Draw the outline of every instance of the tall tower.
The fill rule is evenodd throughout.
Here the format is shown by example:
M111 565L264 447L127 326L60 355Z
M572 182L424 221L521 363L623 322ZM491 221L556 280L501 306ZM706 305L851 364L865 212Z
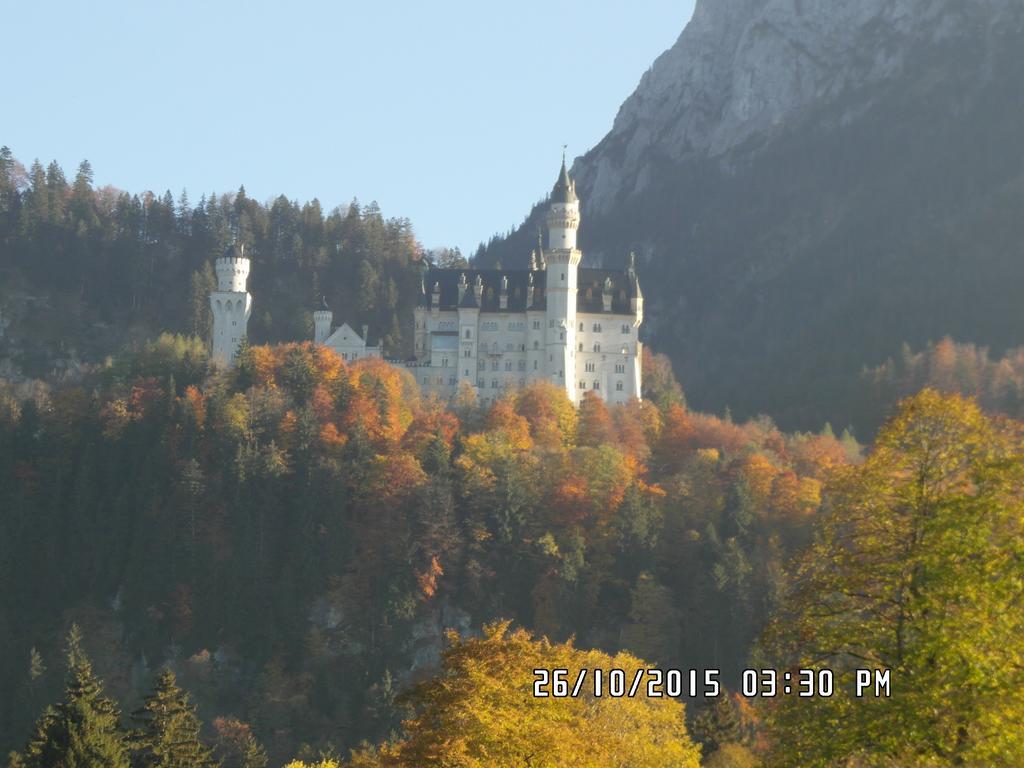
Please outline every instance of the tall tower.
M546 363L549 380L564 388L571 402L578 403L578 392L575 377L575 352L578 269L582 256L577 247L577 231L580 222L579 205L574 183L569 176L563 155L560 173L551 194L547 217L549 248L546 252L546 283L547 313L546 344L548 355Z
M212 356L214 361L223 365L232 365L241 343L247 332L247 324L252 308L252 298L245 287L250 269L250 260L244 257L244 246L231 246L223 257L216 259L215 270L218 281L218 289L210 294L210 302L213 315L213 343Z

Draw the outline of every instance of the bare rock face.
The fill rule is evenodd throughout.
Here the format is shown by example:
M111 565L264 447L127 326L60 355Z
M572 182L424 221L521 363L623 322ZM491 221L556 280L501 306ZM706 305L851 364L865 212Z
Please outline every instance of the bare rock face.
M918 41L937 43L944 38L988 32L1011 20L1013 3L1008 0L960 2L935 0L698 0L693 17L672 48L662 54L644 76L635 92L624 102L606 139L573 167L581 187L587 190L589 210L598 214L609 209L620 195L640 192L646 185L652 156L682 160L697 153L717 157L752 140L765 140L806 109L838 98L847 92L900 76L906 59ZM989 31L975 28L987 20Z

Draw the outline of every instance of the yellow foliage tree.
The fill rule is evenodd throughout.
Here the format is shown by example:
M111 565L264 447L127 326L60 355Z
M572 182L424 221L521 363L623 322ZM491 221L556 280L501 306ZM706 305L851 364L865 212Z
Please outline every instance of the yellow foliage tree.
M700 752L687 735L683 705L671 698L648 698L643 689L633 698L593 697L593 685L584 685L577 697L534 697L535 669L566 669L572 682L580 669L624 669L627 681L646 663L624 652L614 656L534 639L526 630L510 630L508 621L485 626L483 637L462 641L453 632L449 636L450 645L444 653L442 674L416 687L403 698L416 712L405 724L405 737L379 749L355 754L349 768L427 768L434 765L449 768L606 768L613 765L634 768L698 768ZM293 764L288 768L331 768Z

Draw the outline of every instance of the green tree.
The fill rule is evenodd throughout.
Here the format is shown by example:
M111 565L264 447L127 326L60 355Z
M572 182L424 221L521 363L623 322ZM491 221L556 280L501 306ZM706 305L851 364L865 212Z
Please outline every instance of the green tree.
M136 765L145 768L207 768L215 765L211 751L200 739L201 724L187 694L178 686L173 672L165 668L158 677L156 688L146 699L143 707L131 716L140 726L135 738L135 747L137 755Z
M1024 598L1024 538L1021 531L1024 464L1019 427L991 420L970 400L926 390L905 402L881 431L865 464L840 472L830 488L831 510L820 522L817 541L801 563L787 604L766 636L766 646L782 668L826 666L837 673L836 694L827 698L783 697L771 712L775 765L806 767L846 764L897 766L954 765L1017 766L1024 764L1024 731L1017 726L1024 718L1024 614L1018 608ZM889 669L893 686L890 698L856 699L851 679L854 668Z
M217 280L210 262L206 260L200 268L192 273L190 285L190 330L192 334L209 344L211 340L213 323L212 311L210 307L210 293L217 289Z
M739 715L736 710L736 706L730 694L723 688L719 695L698 715L694 722L693 731L694 737L704 745L706 754L720 749L723 745L740 741L741 736Z
M128 768L130 764L125 734L120 727L118 710L114 702L103 696L100 682L93 672L91 663L81 647L81 634L77 626L73 626L67 639L67 680L64 700L56 708L48 707L37 723L33 734L25 750L23 762L27 768L93 768L100 765L106 768Z

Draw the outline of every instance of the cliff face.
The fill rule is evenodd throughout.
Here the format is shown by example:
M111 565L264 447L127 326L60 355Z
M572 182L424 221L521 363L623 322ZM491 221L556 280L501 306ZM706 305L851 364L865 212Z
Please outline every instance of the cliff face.
M583 204L582 244L588 261L617 265L636 249L648 304L647 341L670 354L693 404L706 408L732 407L738 415L767 411L788 426L817 427L824 419L857 420L857 375L863 365L881 362L905 341L917 345L947 334L998 348L1024 343L1024 311L1018 310L1024 254L1024 5L1010 0L699 0L694 16L673 47L660 56L622 106L609 134L572 167ZM490 244L482 259L519 260L536 225L533 219L506 240Z

